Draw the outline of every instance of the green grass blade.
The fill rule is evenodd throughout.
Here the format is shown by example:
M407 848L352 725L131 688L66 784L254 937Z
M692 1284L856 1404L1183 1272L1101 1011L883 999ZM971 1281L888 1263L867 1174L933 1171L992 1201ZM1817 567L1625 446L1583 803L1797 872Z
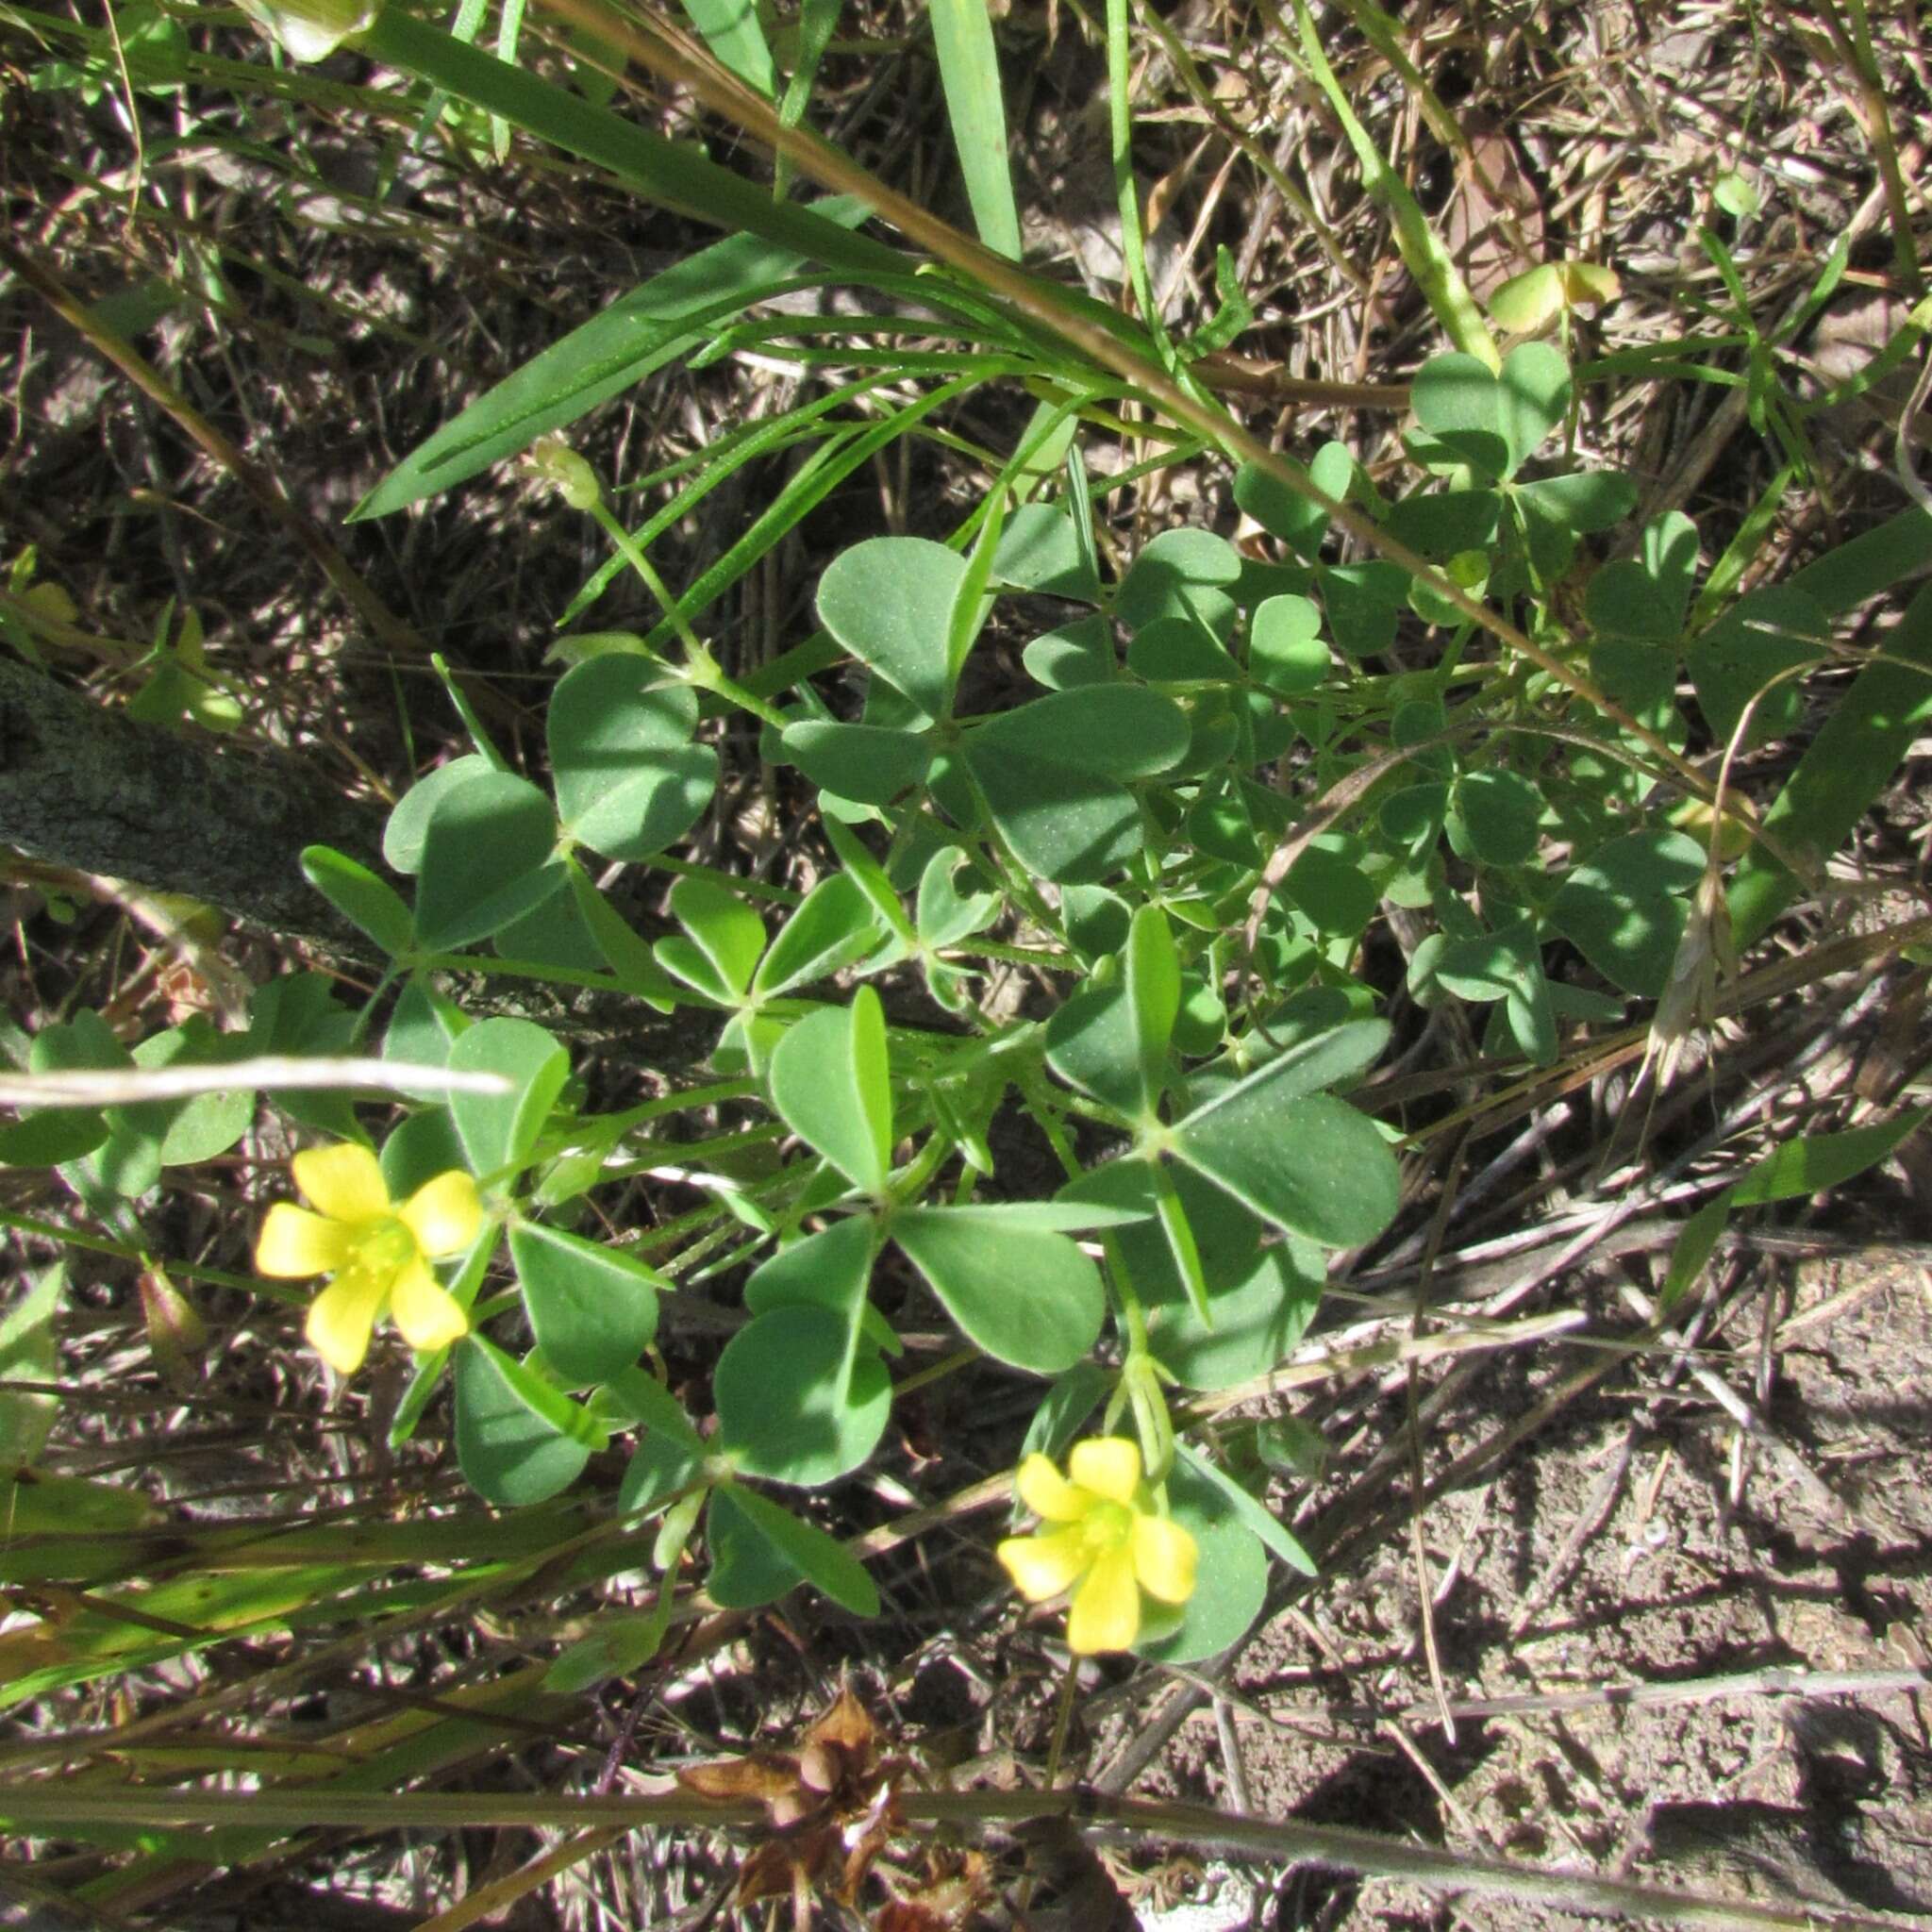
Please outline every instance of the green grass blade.
M1124 263L1141 316L1163 366L1172 369L1173 357L1148 273L1138 189L1133 174L1131 151L1131 65L1129 54L1127 0L1107 0L1107 42L1111 159L1121 225Z
M653 201L729 231L742 230L818 262L865 277L907 271L907 258L805 208L773 201L760 188L710 161L689 145L654 136L619 116L478 51L391 7L385 8L359 42L365 54L412 75L607 170Z
M779 109L779 123L787 129L798 127L803 122L816 75L837 25L842 0L803 0L797 24L794 64ZM774 198L784 198L794 172L791 156L781 150L774 160Z
M674 265L534 358L411 452L352 512L350 522L381 517L452 486L528 446L540 436L575 421L590 409L708 341L710 328L769 294L800 266L801 257L751 236L735 236Z
M1885 638L1885 658L1863 668L1817 735L1765 816L1763 830L1797 852L1808 851L1821 866L1849 835L1862 814L1890 783L1897 766L1932 715L1932 584L1917 593L1900 622ZM1734 944L1741 954L1801 891L1801 882L1755 844L1738 870L1729 895Z
M1382 58L1415 102L1435 138L1460 160L1466 161L1470 154L1469 137L1402 45L1403 24L1371 0L1346 0L1347 12L1357 29Z
M758 543L758 533L793 491L812 491L819 474L863 432L857 425L843 424L824 432L821 446L805 457L777 500L677 599L676 609L685 622L710 599L700 595L700 586L724 567L733 555L756 544L760 553L765 546ZM558 622L560 628L575 622L629 565L620 555L600 567L576 594ZM696 502L715 486L708 475L642 525L640 538L652 541L676 520L671 511L679 505ZM668 618L657 625L646 641L652 650L661 650L677 633ZM747 564L757 558L747 554Z
M68 1686L90 1682L120 1671L148 1668L166 1659L195 1653L231 1638L291 1628L299 1613L327 1603L352 1579L341 1567L325 1565L282 1571L187 1578L117 1597L107 1596L48 1631L46 1665L21 1674L0 1688L0 1708L9 1709Z
M1708 575L1693 605L1687 625L1687 634L1696 634L1712 623L1732 598L1747 572L1769 540L1786 493L1797 477L1795 466L1786 465L1772 479Z
M508 64L515 64L525 13L525 0L502 0L495 51L498 58ZM503 116L491 116L491 132L492 151L499 164L507 158L509 145L510 125Z
M816 438L832 441L855 432L851 425L824 425L819 420L842 405L892 383L891 376L873 376L839 388L768 421L745 425L671 470L637 480L639 491L688 475L691 478L630 535L634 545L647 552L662 534L688 516L709 494L748 463ZM630 566L619 553L607 558L577 591L558 621L559 630L568 627L606 591L612 581Z
M299 1789L344 1794L394 1792L502 1747L504 1727L493 1714L508 1712L526 1720L542 1707L541 1686L544 1665L527 1665L488 1684L447 1686L431 1710L403 1710L375 1717L341 1740L331 1740L333 1766L327 1775L304 1777ZM183 1857L198 1857L210 1863L242 1864L259 1859L295 1834L289 1826L225 1824L142 1834L143 1857L97 1880L87 1894L94 1904L110 1907L120 1897L140 1895L142 1876ZM244 1762L253 1768L258 1754L250 1753ZM343 1757L356 1759L343 1769Z
M474 43L484 24L489 0L461 0L450 29L453 37L466 43ZM410 147L420 149L441 120L448 104L448 96L440 90L432 90L421 113L410 140Z
M936 409L978 386L980 377L974 374L939 388L820 457L793 477L740 539L692 583L677 601L677 618L689 625L746 573L851 474ZM654 650L668 650L676 636L675 625L668 618L651 632L645 641Z
M682 0L683 8L715 57L741 78L769 99L775 95L775 67L752 0Z
M902 383L896 367L841 388L765 423L744 426L678 471L687 475L697 459L705 462L701 473L632 533L632 543L645 551L746 462L782 451L816 437L826 446L808 457L793 477L794 484L810 486L814 507L820 491L819 466L855 438L870 437L874 430L862 422L822 425L818 420L841 404ZM621 554L606 559L578 591L558 621L559 629L574 624L630 565ZM931 402L922 400L890 419L910 428L929 411ZM1002 365L966 363L968 382L983 380ZM957 383L943 392L949 397L960 391ZM640 478L640 488L664 478Z
M1800 412L1807 418L1834 409L1872 390L1917 353L1928 330L1932 330L1932 296L1916 304L1876 355L1843 380L1803 404Z
M989 248L1016 261L1022 255L1021 234L1008 165L1008 134L995 43L985 0L930 0L930 19L953 136L979 238Z

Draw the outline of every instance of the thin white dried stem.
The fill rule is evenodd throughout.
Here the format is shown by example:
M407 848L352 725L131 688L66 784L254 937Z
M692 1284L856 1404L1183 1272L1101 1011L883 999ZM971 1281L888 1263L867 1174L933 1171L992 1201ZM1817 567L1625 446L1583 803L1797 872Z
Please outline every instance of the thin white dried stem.
M81 1070L0 1075L0 1106L92 1108L172 1101L208 1093L257 1089L303 1090L359 1088L407 1093L427 1091L495 1095L510 1092L513 1084L501 1074L396 1062L369 1057L316 1057L265 1056L220 1064L116 1070Z

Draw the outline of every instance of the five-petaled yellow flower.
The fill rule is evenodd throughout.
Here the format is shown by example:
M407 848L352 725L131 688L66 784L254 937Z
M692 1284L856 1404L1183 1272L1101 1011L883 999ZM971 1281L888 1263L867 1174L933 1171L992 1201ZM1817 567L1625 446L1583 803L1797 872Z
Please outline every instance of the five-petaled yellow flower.
M1047 1524L1040 1535L1005 1539L995 1553L1020 1593L1035 1604L1074 1589L1068 1623L1068 1645L1080 1656L1131 1648L1141 1629L1142 1591L1171 1607L1188 1602L1195 1588L1197 1549L1191 1533L1156 1510L1152 1494L1142 1481L1140 1447L1131 1438L1103 1437L1079 1441L1072 1450L1068 1481L1042 1454L1029 1455L1015 1473L1020 1500Z
M458 1170L439 1174L400 1204L392 1203L374 1153L358 1143L344 1143L299 1152L291 1162L295 1184L317 1212L281 1202L271 1207L258 1240L255 1263L261 1274L274 1278L299 1278L330 1272L335 1277L308 1308L307 1339L331 1368L346 1376L361 1366L375 1323L387 1309L410 1346L425 1350L449 1345L468 1331L466 1311L436 1279L427 1261L464 1251L482 1229L483 1212L472 1176Z

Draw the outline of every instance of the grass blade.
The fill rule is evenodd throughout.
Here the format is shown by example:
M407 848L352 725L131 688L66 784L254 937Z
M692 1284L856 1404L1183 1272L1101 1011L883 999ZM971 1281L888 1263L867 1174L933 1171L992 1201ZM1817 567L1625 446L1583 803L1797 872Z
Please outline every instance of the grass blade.
M734 236L678 262L532 358L412 452L353 511L350 522L381 517L454 485L528 446L538 437L575 421L592 408L709 340L710 328L767 295L801 266L801 256L751 236ZM835 208L832 219L861 219L863 208L848 203Z
M1013 260L1021 258L1021 234L1008 165L1008 135L995 44L985 0L931 0L930 18L953 136L979 238L990 248Z
M682 0L683 7L714 56L734 74L768 98L775 95L775 70L772 55L751 0Z
M498 58L508 64L515 64L525 13L525 0L502 0L495 51ZM492 150L499 164L506 159L508 152L510 130L508 121L503 116L492 116L491 126Z
M850 425L821 425L820 419L849 402L891 384L891 376L874 376L841 387L768 421L743 425L675 469L638 479L636 489L641 491L690 475L690 480L630 534L634 545L647 552L664 532L684 519L710 493L748 463L815 438L831 442L855 432ZM629 564L621 553L602 562L575 593L557 622L559 629L568 628L582 612L590 608Z
M789 129L801 126L816 75L836 28L841 0L803 0L799 15L794 63L779 110L780 125ZM791 157L782 150L775 157L774 190L774 198L784 198L794 172Z
M1811 853L1820 865L1848 838L1859 818L1890 783L1898 765L1932 713L1932 584L1922 588L1885 641L1884 658L1864 667L1806 752L1762 822L1764 832ZM1755 845L1740 866L1729 895L1734 944L1741 954L1800 892L1801 881L1767 855L1762 845Z
M676 605L676 619L687 625L718 599L845 478L927 415L977 386L979 377L969 375L937 389L852 438L833 451L823 451L789 482L742 536L687 589ZM676 635L676 624L668 617L645 638L648 648L665 650Z
M1172 350L1163 328L1147 269L1141 209L1131 156L1131 65L1129 57L1127 0L1108 0L1107 41L1111 158L1122 232L1123 259L1138 308L1164 366L1172 367Z
M611 112L458 42L394 7L384 8L361 40L362 52L512 123L529 133L605 168L649 199L721 228L745 231L814 260L865 277L907 271L904 257L807 209L773 200L757 185L707 159L691 146L650 134Z

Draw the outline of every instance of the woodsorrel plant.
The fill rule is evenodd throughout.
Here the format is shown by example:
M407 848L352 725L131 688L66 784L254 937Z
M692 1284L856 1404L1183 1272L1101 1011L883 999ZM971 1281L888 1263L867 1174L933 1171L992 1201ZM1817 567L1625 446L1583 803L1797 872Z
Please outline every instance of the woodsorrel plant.
M1616 1043L1638 1002L1711 1004L1724 931L1743 950L1819 875L1932 713L1932 594L1922 591L1753 815L1706 758L1791 732L1805 671L1842 662L1846 616L1932 558L1932 520L1916 508L1774 585L1738 591L1767 526L1756 517L1712 565L1689 517L1636 519L1636 483L1574 453L1578 385L1633 368L1633 357L1578 369L1550 341L1501 342L1357 120L1345 124L1451 347L1414 373L1404 473L1373 478L1339 441L1294 460L1263 450L1214 402L1215 359L1252 319L1225 258L1216 313L1177 338L1020 270L1010 185L982 147L999 100L983 11L936 8L950 111L970 128L975 244L796 131L796 102L750 13L711 20L712 66L661 25L599 28L745 126L833 198L795 204L605 109L583 72L565 86L441 31L404 5L260 5L296 59L358 48L424 116L462 106L735 232L615 300L425 441L371 492L358 515L390 516L516 456L596 525L609 556L562 613L541 757L520 769L450 685L472 744L399 798L376 866L318 844L306 875L381 957L379 994L353 1009L317 974L270 982L228 1032L196 1021L126 1051L94 1014L39 1033L29 1065L39 1076L377 1050L408 1104L377 1119L340 1092L282 1095L288 1119L337 1150L294 1171L324 1220L271 1208L259 1265L272 1277L334 1271L316 1338L347 1372L386 1304L417 1358L390 1435L407 1441L447 1382L461 1474L489 1503L527 1510L571 1491L595 1454L625 1444L617 1516L658 1525L654 1609L566 1650L544 1681L574 1690L653 1656L693 1576L716 1606L761 1606L808 1582L859 1616L879 1608L873 1575L803 1503L874 1457L908 1372L901 1332L942 1316L959 1347L918 1373L985 1374L1038 1398L1016 1459L1030 1506L1082 1545L1013 1538L1008 1561L1030 1597L1105 1575L1074 1643L1189 1662L1224 1650L1259 1615L1273 1561L1312 1569L1217 1411L1261 1391L1316 1315L1333 1254L1375 1242L1396 1217L1407 1122L1374 1093L1397 992L1364 956L1390 907L1424 923L1399 991L1421 1008L1464 1008L1485 1056L1518 1079ZM1021 383L1038 408L956 531L858 542L823 569L812 628L770 666L736 673L702 634L715 604L857 469L978 390ZM559 430L666 365L757 352L814 377L789 410L720 438L635 529ZM58 1170L120 1239L163 1170L232 1148L255 1116L248 1086L190 1098L59 1106L0 1130L0 1160ZM704 1071L627 1109L600 1108L558 1032L475 1006L464 972L482 963L563 994L588 989L699 1039ZM1256 541L1175 527L1108 561L1094 448L1131 404L1171 461L1224 458ZM724 768L756 740L836 863L804 896L754 887L689 855ZM1665 1295L1682 1293L1735 1208L1831 1185L1883 1157L1919 1115L1791 1144L1695 1219ZM754 459L791 448L803 458L724 553L675 588L651 559L660 535ZM741 1316L696 1385L674 1393L653 1353L667 1295L741 1283ZM1804 419L1746 306L1732 333L1666 345L1679 366L1715 341L1749 347L1758 416L1799 472ZM702 1205L645 1235L599 1228L605 1190L674 1162ZM1561 323L1615 281L1569 262L1505 305L1517 319ZM576 627L619 572L635 572L663 612L647 632ZM627 868L673 870L669 935L647 941L610 888ZM117 47L134 85L178 86L194 69L176 34ZM1114 133L1129 282L1146 287L1121 90ZM801 317L774 298L849 285L867 291L864 314ZM105 1647L16 1676L16 1697L102 1674ZM1049 1186L999 1152L1017 1120L1060 1169ZM1018 1013L984 1001L989 974L1015 965L1041 989ZM993 633L1024 633L1024 681L983 675ZM1300 8L1301 57L1322 89L1338 88ZM108 58L84 29L52 24L81 65ZM1108 53L1126 75L1126 9L1113 7ZM903 248L860 231L869 211L898 226Z

